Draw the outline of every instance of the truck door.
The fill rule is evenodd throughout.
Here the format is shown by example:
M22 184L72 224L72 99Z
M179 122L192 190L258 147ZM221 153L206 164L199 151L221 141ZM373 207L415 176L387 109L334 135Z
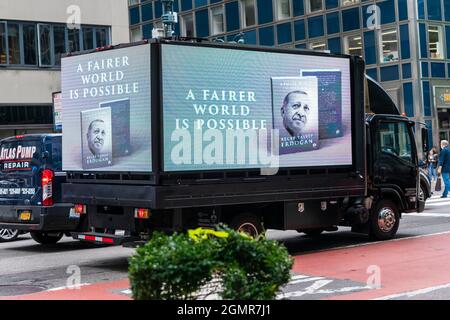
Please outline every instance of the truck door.
M407 121L391 120L378 120L376 130L374 130L375 139L374 166L374 186L397 194L402 202L405 211L411 211L416 209L418 198L417 194L419 185L418 173L417 156L411 125Z

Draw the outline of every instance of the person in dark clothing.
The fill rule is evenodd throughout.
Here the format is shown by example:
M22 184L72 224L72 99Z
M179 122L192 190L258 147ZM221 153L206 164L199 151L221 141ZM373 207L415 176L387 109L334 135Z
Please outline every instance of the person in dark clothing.
M429 177L431 182L434 180L437 180L437 167L439 156L437 152L435 147L433 147L429 152L427 158L427 165Z
M449 143L446 139L441 141L441 146L442 150L440 154L437 171L438 175L442 175L443 181L445 185L445 189L443 194L442 194L441 198L447 198L448 194L450 190L450 150Z

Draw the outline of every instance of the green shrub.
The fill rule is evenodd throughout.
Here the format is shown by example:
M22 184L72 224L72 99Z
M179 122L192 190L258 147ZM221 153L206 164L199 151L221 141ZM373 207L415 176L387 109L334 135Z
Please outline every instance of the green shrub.
M220 286L219 296L224 299L274 299L280 287L289 281L293 261L290 257L285 247L274 241L261 237L254 239L225 227L220 227L218 232L200 229L186 234L176 234L169 236L159 233L155 233L151 240L145 245L137 249L136 253L130 260L129 275L133 297L140 300L161 299L197 299L199 295L199 290L213 279L218 279Z

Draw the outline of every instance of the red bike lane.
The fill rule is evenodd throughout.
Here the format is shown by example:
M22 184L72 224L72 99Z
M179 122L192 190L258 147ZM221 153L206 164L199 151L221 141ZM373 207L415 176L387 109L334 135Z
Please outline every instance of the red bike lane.
M327 296L325 299L363 300L381 298L395 294L400 294L412 291L450 284L450 233L446 233L394 240L385 242L371 243L355 246L340 248L295 256L295 261L292 271L296 274L339 280L352 281L365 286L374 269L379 271L379 276L381 288L377 289L368 288L363 291L345 294ZM64 288L20 296L8 297L2 297L8 300L127 300L131 299L128 279L83 285L77 289Z

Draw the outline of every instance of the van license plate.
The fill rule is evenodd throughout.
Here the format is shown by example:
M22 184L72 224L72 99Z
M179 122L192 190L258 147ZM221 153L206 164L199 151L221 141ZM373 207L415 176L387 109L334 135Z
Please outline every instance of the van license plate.
M71 209L70 207L69 218L80 218L80 214L76 212L74 208L72 207Z
M31 212L26 211L22 211L24 212L21 212L19 216L19 220L24 221L30 221L31 219Z

